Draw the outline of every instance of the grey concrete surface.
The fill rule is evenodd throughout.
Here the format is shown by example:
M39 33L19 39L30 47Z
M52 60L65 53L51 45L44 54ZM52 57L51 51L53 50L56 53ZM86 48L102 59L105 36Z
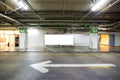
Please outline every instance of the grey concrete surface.
M110 51L115 52L120 52L120 47L108 46L104 45L100 45L98 49L90 49L89 47L85 46L50 46L38 47L34 47L23 49L21 49L17 47L2 47L1 46L0 51L36 51L51 52L62 52L60 51L64 52L68 51L66 52L112 52Z
M35 51L27 52L22 51L20 52L0 52L0 80L120 80L120 63L119 58L120 60L120 54L118 53L90 53L92 54L86 53L73 53L65 52L67 53L60 51L62 52L57 53L53 52L33 52ZM38 71L31 67L30 66L31 64L40 63L38 62L49 61L47 60L51 60L53 64L90 64L95 63L93 64L104 63L109 63L117 65L116 67L104 67L100 68L100 67L76 68L69 68L71 67L65 68L48 68L50 71L47 73L42 73Z

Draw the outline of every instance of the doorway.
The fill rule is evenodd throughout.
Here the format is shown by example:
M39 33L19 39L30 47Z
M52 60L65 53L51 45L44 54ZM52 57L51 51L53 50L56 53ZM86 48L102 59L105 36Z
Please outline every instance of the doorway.
M3 49L7 50L5 49L17 47L19 46L19 31L15 30L14 31L12 30L0 30L0 49L1 49L5 50Z
M110 45L109 47L110 43L109 45L110 41L109 43L110 39L109 41L110 37L109 39L109 34L100 34L100 41L99 39L100 43L99 41L100 46L99 44L100 50L101 51L109 51L110 49Z
M108 47L109 43L109 34L100 34L100 45L107 45Z

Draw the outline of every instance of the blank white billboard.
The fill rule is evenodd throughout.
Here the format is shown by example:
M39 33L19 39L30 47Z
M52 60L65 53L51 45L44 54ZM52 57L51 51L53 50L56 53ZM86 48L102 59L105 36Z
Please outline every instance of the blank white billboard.
M44 36L45 40L44 38L45 42L45 45L74 45L74 36L72 35L67 35L63 34L65 35L61 34L48 34Z

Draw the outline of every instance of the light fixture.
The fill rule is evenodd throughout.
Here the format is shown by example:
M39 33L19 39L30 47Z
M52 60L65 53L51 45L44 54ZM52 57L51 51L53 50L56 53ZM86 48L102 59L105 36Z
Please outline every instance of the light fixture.
M23 8L24 10L28 10L28 7L23 0L13 0L15 4L17 4L19 8Z
M27 5L25 4L23 0L19 0L18 3L19 6L26 10L28 9Z
M102 8L109 0L100 0L92 7L91 11L96 11Z

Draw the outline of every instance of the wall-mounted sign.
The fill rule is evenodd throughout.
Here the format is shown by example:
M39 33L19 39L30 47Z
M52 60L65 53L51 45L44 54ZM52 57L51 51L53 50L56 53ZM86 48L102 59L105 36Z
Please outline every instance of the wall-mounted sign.
M22 33L27 33L27 28L19 28L19 32Z
M90 33L98 33L98 28L96 27L91 27L90 29Z
M84 27L86 28L90 28L90 25L89 24L85 24Z

